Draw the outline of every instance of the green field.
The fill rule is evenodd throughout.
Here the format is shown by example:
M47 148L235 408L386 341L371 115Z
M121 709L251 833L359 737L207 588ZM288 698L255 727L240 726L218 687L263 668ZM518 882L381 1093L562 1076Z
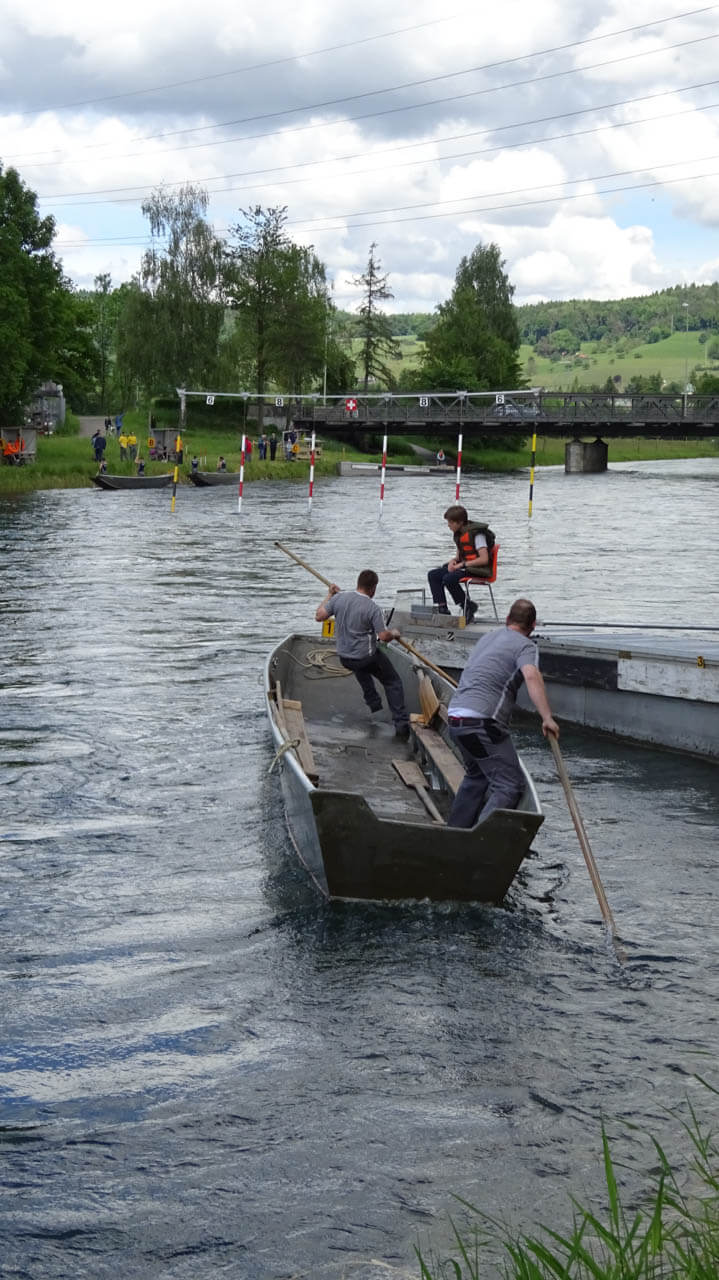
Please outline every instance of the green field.
M699 332L678 332L654 344L643 344L623 354L618 354L616 350L598 351L596 342L582 344L579 356L564 360L554 361L536 355L531 347L523 345L520 350L520 356L527 381L533 386L569 390L577 383L584 385L594 384L603 385L608 378L621 377L620 390L637 374L644 376L659 373L666 382L676 381L683 386L687 370L690 380L696 366L702 371L719 372L719 362L707 358L707 345L699 342Z
M677 331L669 337L653 344L642 344L628 351L624 350L625 342L619 341L619 352L616 348L600 351L597 343L584 343L572 357L555 361L536 355L532 347L525 344L520 348L520 357L527 384L552 389L570 390L576 385L604 384L608 378L621 377L620 390L636 375L660 374L667 383L676 382L683 386L687 372L691 381L694 371L719 373L719 361L707 359L707 349L714 335L705 343L700 343L698 332ZM403 370L418 367L425 344L412 335L397 339L403 351L401 358L387 361L395 377L399 377ZM352 345L353 355L357 360L361 349L361 341L355 338Z

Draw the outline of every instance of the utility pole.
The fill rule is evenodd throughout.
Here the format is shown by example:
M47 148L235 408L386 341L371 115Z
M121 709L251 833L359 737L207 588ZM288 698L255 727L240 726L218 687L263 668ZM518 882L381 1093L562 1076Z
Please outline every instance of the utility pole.
M684 388L685 396L688 392L688 314L689 304L685 302L681 304L685 312L685 369Z

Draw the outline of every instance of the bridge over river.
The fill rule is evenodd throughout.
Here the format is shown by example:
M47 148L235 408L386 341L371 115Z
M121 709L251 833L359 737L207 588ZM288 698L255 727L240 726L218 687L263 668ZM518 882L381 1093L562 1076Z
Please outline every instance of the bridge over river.
M479 436L487 439L537 434L568 439L565 464L568 471L601 471L607 468L607 438L636 437L671 440L710 439L719 436L719 395L669 394L640 395L547 391L535 388L510 391L436 393L432 392L349 394L325 397L318 394L295 396L277 395L265 398L265 422L292 421L297 430L349 438L358 431L377 431L387 435L444 436L452 432L466 437ZM213 404L216 396L255 402L257 394L196 391L177 388L181 403L180 420L184 425L186 397L205 397L208 404ZM591 435L590 443L581 439Z
M380 429L392 435L419 434L437 435L457 431L485 436L498 436L538 434L557 437L582 436L688 439L712 438L719 435L719 395L617 395L577 392L562 393L533 390L509 392L476 392L351 395L328 397L325 404L318 395L293 401L292 420L303 430L330 431L337 435L361 428ZM287 404L281 396L274 403Z

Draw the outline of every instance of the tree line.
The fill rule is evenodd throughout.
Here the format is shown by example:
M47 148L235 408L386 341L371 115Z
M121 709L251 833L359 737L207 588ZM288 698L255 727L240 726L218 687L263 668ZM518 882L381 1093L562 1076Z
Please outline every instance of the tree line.
M275 385L292 395L392 389L398 385L391 366L400 351L396 334L406 331L409 317L387 315L382 306L393 296L375 244L370 245L366 269L354 281L359 293L356 314L335 309L325 266L311 246L297 245L288 234L286 207L243 209L226 237L219 236L207 221L208 195L202 188L188 184L174 191L158 188L141 206L149 225L150 244L133 279L115 287L108 273L97 275L94 290L77 290L66 277L53 248L55 220L38 216L37 198L13 168L0 168L0 425L17 424L40 381L50 379L63 383L68 401L78 412L109 412L175 393L176 388L246 391L263 398ZM518 353L521 340L510 285L497 245L479 245L459 263L452 295L429 316L411 318L425 342L420 368L402 375L407 383L428 390L485 389L520 385Z

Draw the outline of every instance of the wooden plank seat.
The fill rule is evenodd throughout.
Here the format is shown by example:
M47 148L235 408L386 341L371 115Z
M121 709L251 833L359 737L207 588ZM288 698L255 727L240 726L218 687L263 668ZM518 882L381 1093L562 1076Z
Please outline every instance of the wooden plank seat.
M301 766L310 781L316 786L319 780L319 776L305 725L301 701L283 697L279 680L275 689L277 720L286 741L296 741L297 745L293 748Z
M442 778L451 794L455 795L465 776L465 771L462 764L437 731L425 725L419 720L412 719L411 730L420 754Z

